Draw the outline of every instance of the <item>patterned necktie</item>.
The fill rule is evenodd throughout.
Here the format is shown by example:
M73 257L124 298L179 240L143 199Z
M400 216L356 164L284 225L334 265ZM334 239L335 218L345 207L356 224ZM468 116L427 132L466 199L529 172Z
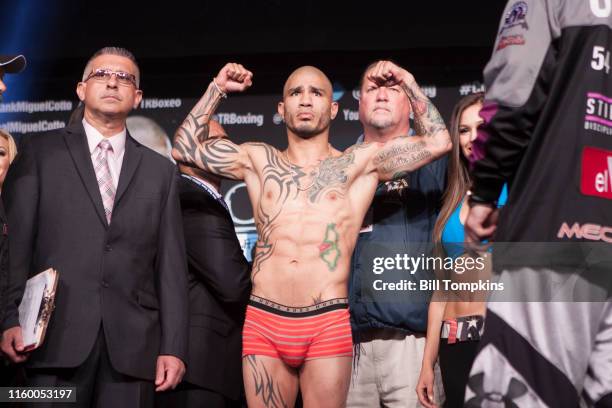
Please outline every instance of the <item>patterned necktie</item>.
M113 206L116 192L111 175L108 159L108 155L109 151L113 151L112 146L108 140L105 139L100 142L96 148L97 152L95 158L94 168L101 195L107 221L110 224Z

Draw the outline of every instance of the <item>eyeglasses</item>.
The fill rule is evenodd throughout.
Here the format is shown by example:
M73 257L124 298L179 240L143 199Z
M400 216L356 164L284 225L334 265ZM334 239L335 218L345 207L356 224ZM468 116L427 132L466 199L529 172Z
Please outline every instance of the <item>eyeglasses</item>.
M137 87L136 83L136 79L135 75L126 72L120 71L114 71L107 69L96 69L82 82L86 82L90 79L93 79L98 82L108 82L114 74L118 83L125 86L133 85Z

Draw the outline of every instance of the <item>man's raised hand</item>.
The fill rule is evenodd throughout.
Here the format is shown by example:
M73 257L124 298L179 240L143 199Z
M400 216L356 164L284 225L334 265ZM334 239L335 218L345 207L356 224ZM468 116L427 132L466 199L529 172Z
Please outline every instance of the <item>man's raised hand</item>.
M378 62L373 69L370 70L367 78L379 85L390 86L405 84L406 85L411 85L415 80L413 75L406 70L402 68L390 61L383 61Z
M226 93L237 92L241 92L249 88L252 84L253 74L242 66L241 64L235 63L227 63L219 72L214 80L215 82L222 92Z

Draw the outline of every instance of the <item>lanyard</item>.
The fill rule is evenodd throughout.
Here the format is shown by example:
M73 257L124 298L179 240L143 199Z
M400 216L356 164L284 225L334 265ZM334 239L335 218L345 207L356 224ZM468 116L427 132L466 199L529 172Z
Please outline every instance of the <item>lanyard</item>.
M207 192L214 198L222 204L229 213L229 209L227 205L227 204L221 195L200 180L195 177L188 175L184 174L180 175L185 178L190 180L202 188Z

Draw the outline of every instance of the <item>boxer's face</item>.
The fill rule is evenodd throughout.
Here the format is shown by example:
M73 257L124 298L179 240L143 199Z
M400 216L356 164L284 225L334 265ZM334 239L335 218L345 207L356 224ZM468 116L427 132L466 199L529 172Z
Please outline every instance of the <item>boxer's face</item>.
M338 108L337 103L332 100L333 93L331 84L325 75L314 67L302 67L291 74L285 85L283 93L283 101L279 103L278 111L285 121L287 128L300 137L309 138L321 133L329 128L331 120L336 116Z

